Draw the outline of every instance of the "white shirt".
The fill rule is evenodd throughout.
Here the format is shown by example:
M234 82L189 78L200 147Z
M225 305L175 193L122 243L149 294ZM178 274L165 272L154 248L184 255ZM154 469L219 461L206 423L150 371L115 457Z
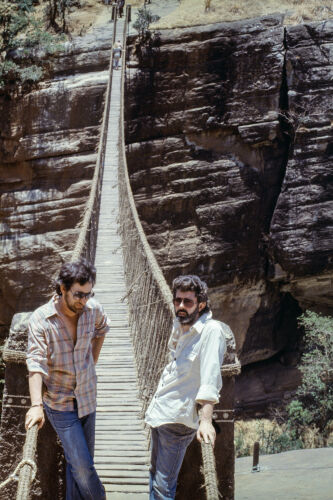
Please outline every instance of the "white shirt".
M172 359L163 371L157 390L146 412L145 422L153 428L168 423L180 423L197 430L199 420L196 405L196 401L205 400L216 404L219 400L219 395L222 385L221 368L226 348L225 336L223 331L224 323L211 319L213 315L209 312L199 317L195 324L186 333L182 332L179 321L175 319L172 333L168 344Z

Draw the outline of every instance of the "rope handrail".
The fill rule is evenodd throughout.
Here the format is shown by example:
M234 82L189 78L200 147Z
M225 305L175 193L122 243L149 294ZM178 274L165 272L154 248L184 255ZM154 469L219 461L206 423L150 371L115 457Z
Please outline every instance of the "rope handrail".
M160 373L164 367L168 351L167 346L173 318L172 294L148 241L142 226L136 207L129 177L126 157L125 134L124 101L126 70L126 31L124 31L123 40L123 58L121 78L121 99L119 128L120 132L119 151L119 166L120 232L122 236L125 276L128 291L126 297L129 307L130 321L138 374L139 388L139 394L143 404L142 412L145 411L157 386L156 373ZM240 365L236 356L232 355L222 369L222 374L228 376L237 375L240 371ZM126 22L128 14L126 9Z
M109 66L109 71L107 88L105 97L105 101L98 151L96 163L91 187L88 200L84 212L84 217L82 222L80 232L76 244L72 253L72 262L81 257L86 256L92 262L94 261L98 223L99 209L101 186L103 175L105 150L107 135L109 115L110 109L113 67L113 46L115 42L116 30L117 16L114 16L113 33Z
M201 442L201 448L203 465L202 468L202 473L204 477L204 485L206 492L206 496L207 500L218 500L221 496L218 489L218 483L216 471L216 466L215 461L214 450L211 442L207 443L203 440Z
M124 110L124 93L126 73L126 51L127 45L126 30L124 30L123 39L123 51L121 73L121 96L119 129L120 133L119 150L119 164L120 230L123 243L122 247L124 260L125 277L128 291L125 297L128 302L131 331L138 375L139 393L142 404L142 413L144 413L155 390L158 381L156 375L164 367L167 353L167 345L173 318L172 294L148 241L143 229L136 207L130 183L127 166L125 143ZM127 7L125 21L127 23L129 12Z
M120 231L124 244L122 245L124 260L125 276L128 291L124 298L128 301L131 330L138 374L139 394L142 401L142 412L144 413L155 390L158 382L156 374L161 372L164 367L168 350L167 346L173 318L172 294L149 244L139 218L130 184L127 166L125 143L124 110L124 91L126 71L126 29L128 25L129 7L127 5L123 35L123 47L121 71L121 82L119 162ZM109 74L97 158L90 192L77 241L72 253L72 261L84 256L93 263L95 254L101 192L110 108L113 64L113 47L116 34L116 17L115 15L110 61ZM31 483L36 472L33 463L37 441L38 425L27 431L22 460L19 465L20 471L17 499L24 500L28 498ZM4 361L24 363L26 356L24 352L11 350L6 345L3 350ZM229 376L239 373L239 362L226 366ZM13 480L13 473L7 481Z
M127 292L124 298L128 301L131 331L136 362L139 396L142 402L142 415L144 414L155 391L158 381L158 376L164 368L168 349L168 341L173 317L172 294L148 242L138 215L130 183L127 165L125 144L124 97L126 70L126 33L124 29L123 42L123 52L121 82L121 99L119 128L120 132L119 151L119 183L120 213L119 222L123 245L122 244ZM220 496L218 489L214 452L211 444L202 443L202 452L204 483L207 500L218 500ZM240 364L236 355L229 358L229 363L222 368L222 374L229 376L237 375L240 371ZM126 13L126 22L128 15L128 7Z
M72 261L76 260L81 257L85 257L92 262L94 261L98 223L101 188L103 174L105 150L110 108L110 99L112 84L113 60L113 46L115 41L117 16L114 16L113 33L110 55L109 70L109 74L99 143L96 163L89 196L84 212L83 220L80 226L80 232L75 246L72 253ZM30 486L37 472L37 468L34 459L37 443L38 429L38 425L35 425L27 431L23 451L23 458L14 471L4 482L0 484L0 488L3 488L13 480L18 480L18 484L16 500L26 500L29 498ZM26 353L8 348L5 343L3 350L3 359L7 362L25 363L26 357ZM16 473L20 470L19 478L16 477Z

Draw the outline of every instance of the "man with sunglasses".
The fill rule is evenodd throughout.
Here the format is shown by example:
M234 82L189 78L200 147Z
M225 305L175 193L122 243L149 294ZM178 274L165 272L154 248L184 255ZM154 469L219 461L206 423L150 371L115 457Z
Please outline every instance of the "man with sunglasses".
M31 406L26 415L26 430L38 422L40 428L44 423L44 410L62 443L66 460L66 500L105 500L105 491L95 469L93 460L94 452L96 401L96 377L95 368L106 332L109 330L108 321L101 305L92 298L94 294L92 289L96 278L96 271L94 266L84 259L62 265L55 287L56 293L49 302L38 308L32 315L29 322L27 365L29 373L29 383ZM46 388L44 394L42 390L43 383Z
M156 392L146 413L145 422L151 426L152 444L150 474L150 500L170 500L175 498L178 474L188 446L196 434L198 440L215 443L216 434L212 422L213 406L219 401L219 393L222 386L221 367L226 347L225 334L230 327L220 322L213 320L208 301L207 286L197 275L179 276L174 280L172 288L174 307L176 317L168 346L170 351L170 361L164 369Z

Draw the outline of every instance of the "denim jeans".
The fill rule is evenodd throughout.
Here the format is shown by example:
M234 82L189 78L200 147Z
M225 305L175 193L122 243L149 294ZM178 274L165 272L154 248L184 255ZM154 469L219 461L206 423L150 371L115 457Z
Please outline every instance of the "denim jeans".
M175 497L178 475L188 446L191 442L197 431L182 424L166 424L161 426L151 429L151 456L150 479L150 500L173 500Z
M81 418L78 417L77 407L75 406L74 411L61 411L53 410L44 403L44 407L48 418L51 424L55 430L63 446L66 462L66 500L105 500L105 490L98 476L93 462L95 433L95 412Z

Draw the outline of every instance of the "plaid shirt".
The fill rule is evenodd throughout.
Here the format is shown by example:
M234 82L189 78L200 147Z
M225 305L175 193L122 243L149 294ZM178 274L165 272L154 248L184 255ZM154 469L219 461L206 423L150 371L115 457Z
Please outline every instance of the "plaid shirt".
M55 306L55 296L49 302L35 310L29 321L29 328L27 362L28 372L41 372L46 389L43 397L44 402L54 410L67 411L73 411L75 398L77 402L78 414L80 418L95 411L96 407L96 384L97 380L92 353L92 339L104 336L109 329L108 320L101 305L95 299L89 299L78 320L77 329L77 340L75 346L72 337L59 316Z

